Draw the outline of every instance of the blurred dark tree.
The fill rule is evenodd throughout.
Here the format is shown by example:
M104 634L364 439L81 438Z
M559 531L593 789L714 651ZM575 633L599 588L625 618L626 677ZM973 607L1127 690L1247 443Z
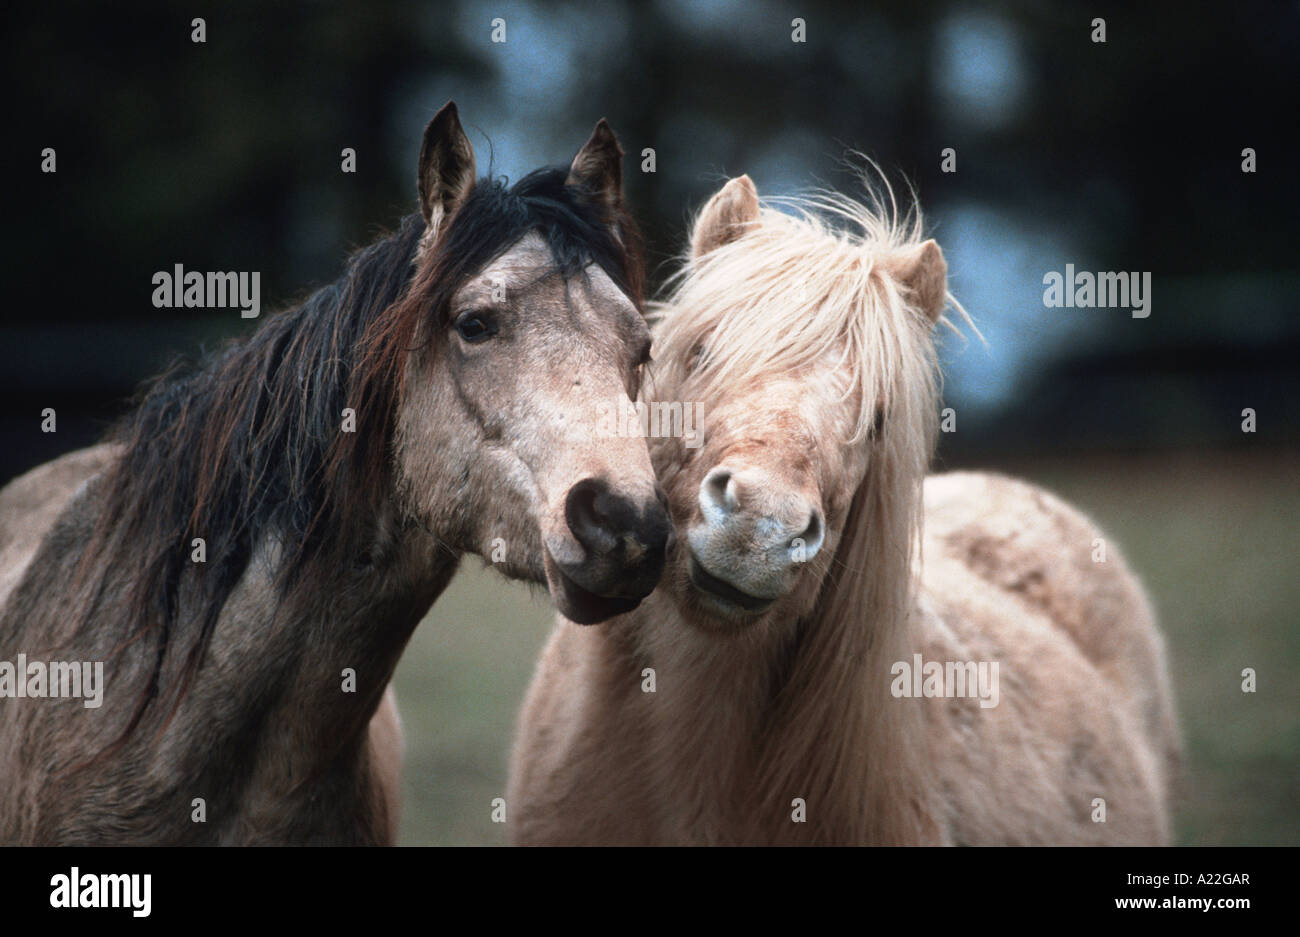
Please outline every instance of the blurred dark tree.
M1293 395L1300 330L1295 310L1300 185L1290 160L1295 91L1300 85L1300 14L1295 6L1251 1L1213 7L1178 3L965 3L915 0L876 4L660 3L556 4L422 4L384 0L360 4L226 2L206 10L175 2L82 3L18 5L6 11L4 61L10 104L5 240L9 290L0 335L0 478L91 439L133 385L177 352L253 327L233 316L152 308L150 276L179 262L194 270L260 270L264 308L285 303L338 274L344 254L414 208L412 173L424 120L448 97L497 102L466 116L491 139L506 127L549 141L581 138L598 116L608 116L628 149L628 195L647 232L655 277L681 248L687 217L729 173L759 172L843 185L842 156L852 146L915 182L932 221L972 201L1064 231L1095 269L1153 271L1157 313L1137 327L1121 314L1101 317L1085 343L1055 356L983 432L944 442L959 457L962 447L1241 443L1231 418L1244 400L1269 404L1273 439L1300 439ZM952 32L974 17L1012 37L1019 83L1001 119L981 122L944 82ZM621 37L615 52L567 73L566 84L518 102L496 85L503 55L571 55L549 22ZM488 21L498 14L517 24L506 48L490 45ZM44 406L60 408L57 439L32 433ZM961 154L957 176L940 173L940 150L951 145ZM1259 172L1240 173L1240 150L1248 145L1258 152ZM40 152L56 148L59 173L38 172ZM645 146L657 149L657 173L637 171ZM339 172L344 146L357 150L357 173ZM1107 19L1107 43L1089 40L1094 17ZM794 16L806 20L807 43L789 40ZM207 42L189 41L195 16L206 18ZM994 262L966 276L1005 276ZM971 310L1015 317L1021 310Z

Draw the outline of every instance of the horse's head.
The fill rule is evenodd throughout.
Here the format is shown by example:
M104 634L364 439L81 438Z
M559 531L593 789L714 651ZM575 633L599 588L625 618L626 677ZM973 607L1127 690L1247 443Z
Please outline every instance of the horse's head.
M621 148L603 119L568 168L535 171L511 187L475 176L474 155L452 104L445 106L427 127L417 177L426 227L412 287L404 303L408 332L394 343L405 355L394 446L399 486L412 513L435 531L452 531L451 546L480 554L509 576L547 584L561 613L580 623L596 622L629 610L656 586L672 532L643 439L599 431L604 410L636 396L651 343L640 307L641 273L633 226L622 207Z
M704 208L693 227L690 258L656 333L654 399L695 402L702 413L703 439L692 448L680 439L655 439L651 447L682 542L668 582L688 621L707 630L734 630L764 620L789 623L812 612L827 574L842 574L847 557L838 551L850 529L894 544L911 535L918 487L933 449L937 380L931 331L946 303L946 267L938 246L844 198L827 197L810 204L859 227L857 234L838 231L807 210L799 218L760 207L755 187L745 175L728 183Z

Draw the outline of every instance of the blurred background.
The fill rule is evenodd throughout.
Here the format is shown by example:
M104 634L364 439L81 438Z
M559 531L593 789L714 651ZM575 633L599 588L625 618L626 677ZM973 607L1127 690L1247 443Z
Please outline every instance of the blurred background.
M260 271L263 309L286 306L339 275L344 257L415 209L414 171L423 125L448 98L456 99L483 171L513 179L542 164L565 163L604 115L625 145L627 196L647 235L652 283L661 283L683 245L686 219L728 176L748 172L765 196L855 185L843 162L850 149L872 156L896 184L910 178L950 265L951 286L989 342L945 341L945 403L957 412L957 430L942 437L938 467L987 467L1027 476L1077 503L1119 542L1151 591L1167 633L1190 761L1177 837L1191 843L1300 843L1300 410L1297 406L1300 181L1292 141L1300 63L1297 5L1243 2L1222 5L988 2L659 2L267 4L237 0L210 8L163 2L23 4L6 11L4 68L9 94L5 252L9 292L0 326L0 482L97 438L134 388L169 359L258 327L234 310L154 309L152 273L171 269ZM397 674L408 743L404 843L501 843L489 802L502 794L513 718L551 617L544 596L502 582L472 560L420 629ZM1071 264L1079 271L1151 271L1151 316L1135 320L1127 310L1044 308L1043 275ZM1258 671L1258 693L1240 692L1242 668ZM39 431L44 407L57 409L57 434ZM57 173L39 172L43 148L56 150ZM356 173L340 172L343 147L356 150ZM191 41L193 16L206 18L206 42ZM1257 172L1242 172L1244 148L1256 151ZM944 149L955 150L956 172L940 171ZM1243 409L1256 411L1255 432L1242 432ZM1096 17L1105 19L1105 43L1092 42ZM806 42L791 41L795 17L803 19ZM655 150L655 172L642 172L644 149ZM495 18L504 20L505 42L492 42Z

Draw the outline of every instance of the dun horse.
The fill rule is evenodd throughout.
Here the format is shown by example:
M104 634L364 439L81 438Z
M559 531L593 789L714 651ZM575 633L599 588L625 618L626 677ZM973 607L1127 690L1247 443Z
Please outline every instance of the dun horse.
M107 689L97 709L31 684L26 699L0 695L0 843L381 843L394 841L401 737L388 681L413 629L451 578L463 553L491 556L504 575L548 585L557 607L574 620L593 622L633 609L658 580L671 531L643 440L603 436L593 428L602 403L635 396L650 337L639 306L642 279L635 232L621 202L621 148L603 120L568 168L537 170L510 187L475 176L473 151L450 102L427 127L417 170L421 214L353 257L343 277L200 366L180 366L154 384L111 442L40 467L0 491L0 661L103 661Z
M936 243L921 240L919 215L901 221L892 194L868 207L836 195L804 202L797 217L761 207L750 180L740 176L713 197L694 225L691 257L656 328L654 398L698 404L705 436L694 448L678 437L652 440L652 458L667 492L680 543L661 588L636 610L596 629L560 621L544 653L522 712L508 797L514 841L521 843L960 844L1166 843L1170 834L1167 799L1179 745L1162 643L1144 593L1111 543L1100 556L1094 524L1045 491L1006 477L966 472L925 477L937 434L937 372L933 333L948 301L945 262Z

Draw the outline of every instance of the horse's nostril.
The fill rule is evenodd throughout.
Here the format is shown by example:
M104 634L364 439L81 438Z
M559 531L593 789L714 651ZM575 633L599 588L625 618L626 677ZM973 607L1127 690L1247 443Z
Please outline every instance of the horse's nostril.
M639 505L610 489L606 483L598 479L586 479L574 485L566 496L565 517L571 532L586 554L586 563L607 565L610 569L657 568L662 566L664 555L671 543L673 529L663 495Z
M566 498L565 517L570 529L578 543L589 553L603 554L612 552L617 547L617 538L611 526L606 503L610 497L606 485L595 479L585 479L572 486Z
M806 544L820 543L822 535L822 523L820 515L818 511L812 510L809 522L807 526L799 536Z
M797 562L810 560L819 550L822 544L824 535L822 518L818 510L812 508L807 524L801 532L791 539L788 546Z
M738 496L731 471L724 468L715 468L708 473L701 485L701 500L706 508L713 508L726 513L734 511L738 506Z
M576 483L565 496L565 519L574 539L583 551L580 559L571 557L561 560L552 553L558 568L570 584L596 596L640 600L652 591L662 574L673 531L668 513L657 498L633 499L613 489L602 479L590 478Z

